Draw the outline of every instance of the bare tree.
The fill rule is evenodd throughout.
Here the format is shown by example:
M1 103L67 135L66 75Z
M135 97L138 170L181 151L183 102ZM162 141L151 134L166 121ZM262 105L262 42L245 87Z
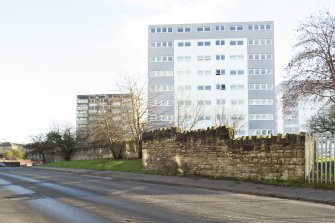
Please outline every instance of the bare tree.
M131 132L131 127L127 121L126 110L129 106L124 105L129 103L129 95L121 95L114 95L110 96L106 95L98 95L94 100L94 108L90 111L94 113L92 113L89 118L88 123L88 142L92 144L101 146L108 147L113 155L114 159L118 159L122 158L122 146L124 142L131 139L130 130Z
M316 115L312 116L310 120L308 122L308 128L309 128L311 132L319 132L317 133L330 132L335 133L335 107L334 105L324 109L320 110Z
M297 29L298 35L298 39L294 47L297 52L290 61L286 68L288 81L284 84L285 91L283 95L283 106L286 111L295 106L299 102L312 99L323 102L327 104L335 104L335 15L328 11L322 11L305 19Z
M164 93L152 90L148 91L147 84L145 80L141 79L128 75L120 75L124 78L118 85L121 93L124 94L129 95L130 103L127 112L127 121L131 124L132 132L133 137L136 141L141 139L143 132L151 130L157 128L166 126L164 125L160 125L158 124L152 125L149 115L149 113L155 114L155 116L170 114L173 110L173 99L166 99Z
M194 129L197 125L202 120L205 115L205 108L204 101L206 100L200 100L195 104L188 98L190 97L185 97L182 95L178 95L180 96L175 96L176 98L175 111L176 116L175 119L175 126L182 130L190 131L190 130Z
M122 94L128 95L128 103L124 103L123 111L125 112L125 118L124 116L126 122L129 127L132 138L138 146L138 152L140 159L142 156L142 134L150 129L148 122L148 108L149 110L148 100L151 100L151 98L148 98L148 92L146 82L142 83L138 80L129 76L123 76L123 81L119 85L120 90Z
M39 134L41 135L31 136L32 143L26 144L25 146L27 149L27 153L33 155L37 154L42 156L43 163L46 163L46 155L50 152L51 146L47 139L47 138L46 134Z
M34 136L31 137L32 142L25 145L26 149L29 154L36 154L41 155L44 163L46 162L46 155L60 155L63 159L67 160L71 160L72 154L76 151L78 147L76 137L72 127L66 125L62 127L55 123L53 128L47 133Z
M148 109L154 110L157 109L160 105L150 106L149 105L148 101L154 101L158 94L148 94L146 82L135 78L129 75L120 74L122 81L116 84L120 92L119 97L116 95L98 95L93 99L92 98L89 104L91 107L87 126L87 129L82 129L82 132L87 132L87 137L86 141L92 146L107 146L111 151L115 159L121 158L122 145L127 141L136 141L139 157L142 157L142 134L153 127L149 125L148 116Z
M226 126L231 127L233 128L235 133L243 128L246 124L245 118L245 114L240 110L234 107L228 108L224 106L220 106L215 109L215 113L213 116L213 120L212 122L213 126Z

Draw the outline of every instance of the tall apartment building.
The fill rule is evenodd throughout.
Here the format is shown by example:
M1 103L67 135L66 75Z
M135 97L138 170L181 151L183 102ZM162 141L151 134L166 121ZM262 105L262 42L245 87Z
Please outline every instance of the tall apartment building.
M322 101L314 99L312 97L308 100L296 102L294 107L285 107L285 103L280 103L279 111L278 112L281 116L279 122L281 122L282 129L280 128L278 130L285 134L290 133L309 132L308 123L312 116L316 114L318 111L324 104ZM286 98L285 94L287 93L288 89L289 81L282 81L277 87L277 97L278 101L282 101Z
M97 121L97 118L109 118L115 120L121 120L124 114L123 110L129 108L129 95L125 94L95 94L91 95L77 95L76 121L76 130L77 138L80 142L84 142L88 138L90 128L90 124ZM124 127L127 127L125 123L123 122Z
M236 134L241 135L264 135L277 133L275 94L274 45L274 29L273 22L264 22L216 23L192 24L150 25L148 31L148 70L149 102L151 106L149 110L149 119L151 124L158 127L175 125L181 118L191 120L195 115L199 115L199 121L196 125L196 129L211 126L230 112L230 118L236 118L234 114L243 114L244 124ZM186 115L181 115L181 107Z
M311 117L316 114L319 108L320 108L320 104L314 101L311 101L303 103L299 103L296 108L292 109L290 113L283 116L283 132L284 134L289 133L309 132L308 126L308 122Z

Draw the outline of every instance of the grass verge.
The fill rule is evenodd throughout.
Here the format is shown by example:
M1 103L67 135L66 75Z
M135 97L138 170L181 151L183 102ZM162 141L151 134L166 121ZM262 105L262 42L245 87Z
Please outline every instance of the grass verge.
M100 170L105 170L116 171L125 172L142 173L142 162L140 159L124 160L102 159L99 159L95 160L77 160L71 161L57 162L44 164L41 166L46 167L71 168L78 169Z
M105 170L125 172L141 173L152 174L160 174L155 171L146 171L142 170L142 163L141 159L124 160L102 159L98 159L96 160L80 160L59 162L49 163L41 165L44 167L48 167L71 168L78 169L101 170ZM283 180L268 180L258 181L250 179L240 179L224 177L214 177L191 175L181 175L179 176L194 177L202 177L220 180L231 180L243 182L250 182L262 184L266 184L279 186L290 187L303 187L307 188L330 189L335 190L335 183L331 184L312 183L310 184L301 181ZM173 172L164 175L179 175Z

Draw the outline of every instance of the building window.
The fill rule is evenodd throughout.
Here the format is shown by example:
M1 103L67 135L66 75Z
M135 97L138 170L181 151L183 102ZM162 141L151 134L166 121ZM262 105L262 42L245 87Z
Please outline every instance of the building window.
M210 46L211 44L211 42L209 41L199 41L201 42L197 42L197 46Z
M151 101L150 101L149 105L153 107L156 106L173 106L173 100L153 100Z
M216 60L225 60L225 55L216 55Z
M199 120L204 121L211 120L211 116L209 115L202 115L204 116L200 116L199 119Z
M187 32L191 32L191 28L187 27L178 27L177 30L178 33Z
M230 31L243 31L244 29L243 25L231 25L229 28Z
M240 75L244 75L244 70L237 70L237 74Z
M191 104L191 100L178 100L177 103L179 106L190 106Z
M191 56L178 56L177 59L177 61L182 62L187 62L191 61Z
M249 54L248 57L249 60L272 60L272 54Z
M172 28L170 27L158 27L154 28L150 28L150 33L172 33Z
M217 84L216 87L217 90L226 90L225 84Z
M224 26L222 25L219 25L215 26L215 31L224 31Z
M180 85L178 86L177 87L178 91L191 91L191 85Z
M248 41L248 45L272 45L272 39L251 39L249 40Z
M187 76L192 74L193 73L189 70L181 70L177 71L177 73L178 76L184 75L188 75Z
M249 114L249 120L274 120L274 115L272 114Z
M215 42L217 46L220 46L225 45L225 41L223 40L216 40Z
M203 56L197 56L197 61L210 61L211 60L211 56L207 55Z
M230 85L230 90L244 90L244 85L237 84L234 84Z
M231 61L243 61L244 60L244 56L242 55L231 55L230 58Z
M172 42L151 42L150 44L150 48L167 48L172 47Z
M197 104L200 105L211 105L211 100L198 100Z
M252 24L248 25L248 30L271 30L271 25L269 24Z
M244 100L240 99L236 99L238 100L235 99L233 100L232 101L231 99L230 104L235 106L240 105L244 105Z
M196 31L197 29L197 32L210 32L210 27L208 26L204 26L206 27L197 27Z
M244 100L238 100L238 104L241 105L245 104L244 103Z
M150 77L158 77L169 76L173 76L174 74L174 72L172 71L150 71L149 74Z
M198 85L197 88L197 90L211 90L211 86L209 85Z
M273 130L271 129L250 129L249 132L250 135L271 135L273 134Z
M173 121L173 115L159 115L159 121Z
M225 75L225 69L216 69L216 75Z
M271 69L261 68L257 68L259 69L249 69L248 72L249 75L271 75L273 74L273 70Z
M150 62L173 62L173 57L171 56L159 56L155 57L150 57Z
M230 85L230 90L236 90L237 89L237 85L233 84L234 85Z
M209 70L198 70L197 73L198 76L210 76L211 75L211 71Z
M173 91L173 85L151 85L149 89L151 89L149 90L155 92L162 91Z
M274 100L272 99L249 99L249 105L272 105L274 104Z
M173 100L160 100L160 106L173 106Z
M243 45L243 41L241 40L234 41L236 40L232 41L230 41L230 45Z
M226 119L226 115L222 114L216 114L216 119L219 120L225 120Z
M178 42L177 45L179 47L190 47L191 46L191 42Z
M244 75L244 70L230 70L230 75Z
M249 90L273 90L273 84L249 84Z
M225 105L225 99L217 99L216 102L217 105Z

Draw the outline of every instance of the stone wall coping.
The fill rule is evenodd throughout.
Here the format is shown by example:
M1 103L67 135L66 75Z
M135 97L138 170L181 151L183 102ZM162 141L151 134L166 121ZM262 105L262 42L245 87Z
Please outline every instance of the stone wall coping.
M234 138L233 128L228 127L224 126L220 126L216 127L210 127L206 129L200 129L189 131L181 131L178 127L163 128L143 133L142 139L145 141L149 140L162 139L170 139L174 138L180 140L190 138L203 139L206 137L217 137L221 140L229 140L233 143L241 143L241 142L245 143L265 142L263 141L270 142L304 142L307 134L303 132L296 134L287 134L267 135L245 136Z

